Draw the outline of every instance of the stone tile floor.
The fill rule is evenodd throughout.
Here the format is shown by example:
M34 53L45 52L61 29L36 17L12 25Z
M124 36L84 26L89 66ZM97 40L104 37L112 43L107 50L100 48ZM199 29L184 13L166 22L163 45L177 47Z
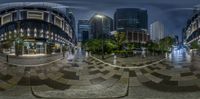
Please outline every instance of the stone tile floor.
M157 56L149 56L143 57L139 55L135 56L131 56L124 58L120 57L116 57L116 61L117 59L116 63L118 66L129 67L139 67L145 65L150 64L165 58L163 55ZM106 55L104 60L103 61L107 63L113 64L114 56L112 55ZM97 55L94 55L96 58L101 59L101 56Z
M0 63L0 99L25 99L50 98L54 99L61 98L67 99L72 98L92 98L90 99L99 98L111 98L134 99L184 99L188 98L193 99L200 99L200 71L198 63L199 63L199 57L193 59L192 64L185 64L184 66L180 67L173 66L169 61L163 61L155 65L139 69L128 69L114 68L104 64L92 58L88 58L88 59L81 62L68 63L65 59L47 66L35 67L25 67L7 66L6 64Z

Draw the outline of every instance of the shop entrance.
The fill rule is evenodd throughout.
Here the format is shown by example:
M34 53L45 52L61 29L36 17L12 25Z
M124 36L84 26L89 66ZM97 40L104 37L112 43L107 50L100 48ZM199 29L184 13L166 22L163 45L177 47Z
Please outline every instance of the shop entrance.
M24 42L24 53L22 54L28 54L26 55L35 54L45 54L45 43L43 42Z

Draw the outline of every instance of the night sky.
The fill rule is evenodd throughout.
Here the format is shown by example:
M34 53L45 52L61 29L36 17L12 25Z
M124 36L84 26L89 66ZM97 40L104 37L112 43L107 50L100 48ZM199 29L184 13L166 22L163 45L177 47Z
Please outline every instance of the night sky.
M110 16L112 19L116 8L142 8L147 9L148 13L149 26L152 22L159 20L165 25L165 35L171 34L175 34L180 36L182 29L186 24L187 19L192 16L192 8L197 5L200 4L200 0L0 0L0 3L17 2L24 2L22 1L31 2L51 2L63 4L70 7L71 8L73 8L73 11L76 18L76 20L83 19L89 19L93 14L97 12L100 13Z

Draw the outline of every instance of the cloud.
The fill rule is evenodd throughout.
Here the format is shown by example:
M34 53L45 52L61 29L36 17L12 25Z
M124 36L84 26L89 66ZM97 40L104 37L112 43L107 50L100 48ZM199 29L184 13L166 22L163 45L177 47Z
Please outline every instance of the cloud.
M168 12L173 11L179 11L184 10L184 11L188 10L191 11L195 9L193 8L171 8L173 9L169 9L165 10Z

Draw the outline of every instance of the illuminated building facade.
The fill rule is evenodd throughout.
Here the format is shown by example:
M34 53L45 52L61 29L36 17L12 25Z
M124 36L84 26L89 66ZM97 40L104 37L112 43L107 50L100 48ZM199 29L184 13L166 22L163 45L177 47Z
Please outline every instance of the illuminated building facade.
M18 55L35 54L47 54L58 53L62 52L64 46L71 46L75 44L76 43L76 39L74 29L74 25L72 21L75 21L74 18L68 8L59 8L60 4L48 3L38 3L32 2L34 3L26 2L28 3L23 3L17 2L19 3L12 3L4 4L0 5L0 40L1 52L5 53Z

